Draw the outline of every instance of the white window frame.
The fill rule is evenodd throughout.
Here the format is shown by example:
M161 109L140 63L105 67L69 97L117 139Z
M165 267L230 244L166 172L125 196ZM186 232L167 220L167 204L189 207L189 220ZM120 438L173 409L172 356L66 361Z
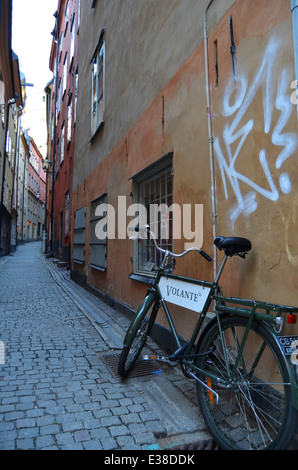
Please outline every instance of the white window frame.
M66 91L67 83L67 60L68 56L67 52L66 52L63 64L63 72L62 85L63 83L62 90L62 98L63 100Z
M70 42L70 53L69 68L69 72L71 71L74 60L75 46L75 14L74 12L71 22L71 26L70 33L71 37Z
M58 115L59 115L61 107L61 83L62 81L60 77L58 88Z
M77 108L78 90L78 67L75 73L75 91L74 108L74 126L76 123Z
M67 146L70 144L72 136L72 113L73 115L72 108L72 95L71 93L69 100L67 111Z
M65 144L65 122L64 120L61 129L61 142L60 140L61 147L60 158L60 162L61 164L64 160Z
M65 13L65 32L67 29L69 18L69 0L67 0L66 4Z
M56 175L55 177L55 172L52 172L52 177L56 178L59 172L59 169L61 161L60 159L61 157L60 152L61 148L59 136L57 140L56 151L56 159L55 163L56 169Z
M104 123L105 103L105 50L104 31L103 31L99 42L91 62L91 122L91 138L95 136Z

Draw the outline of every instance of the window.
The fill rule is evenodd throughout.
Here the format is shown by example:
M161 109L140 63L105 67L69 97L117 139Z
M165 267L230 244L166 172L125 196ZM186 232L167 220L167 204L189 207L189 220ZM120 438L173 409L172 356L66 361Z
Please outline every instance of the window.
M65 14L65 34L67 29L69 17L69 0L68 0L66 5Z
M79 0L78 11L78 31L79 29L80 23L80 19L81 7L80 0Z
M71 69L74 56L74 51L75 33L75 14L74 14L72 19L71 28L71 35L70 52L70 63L69 70Z
M133 178L133 187L134 199L145 208L144 215L144 223L150 225L151 231L155 234L158 245L165 249L173 250L173 215L170 209L173 203L173 186L172 163L172 154L168 154L157 162L141 172ZM152 273L161 260L160 253L156 248L152 239L149 236L144 239L139 239L135 241L134 246L133 267L135 273L147 274Z
M59 46L60 44L59 53L59 62L61 59L62 52L63 46L63 32L61 32Z
M67 119L67 145L71 142L72 128L72 95L70 95L68 106Z
M63 162L64 158L64 143L65 137L64 139L65 131L65 125L64 120L62 125L61 132L61 153L60 157L61 159L61 163Z
M58 114L60 113L61 101L61 78L59 82L58 93Z
M74 124L76 123L76 119L77 105L78 89L78 67L75 74L75 101L74 105L75 103L74 110Z
M56 170L56 177L58 176L60 161L60 141L61 140L57 139L56 151L56 155L55 159L56 158L55 162Z
M64 224L65 232L65 236L68 235L69 229L69 193L68 191L65 195L65 219Z
M63 66L63 70L62 87L62 100L63 98L66 90L67 80L67 54L66 52Z
M7 156L9 161L11 161L11 159L12 143L11 138L9 134L9 129L8 132L6 142L6 150Z
M100 239L98 237L98 232L96 232L96 225L102 221L106 220L107 212L105 211L103 205L103 210L98 210L99 206L107 203L107 195L105 194L91 203L91 229L90 252L90 266L97 269L104 271L107 267L107 237ZM103 228L103 231L106 235L107 231L107 223Z
M102 32L100 40L93 57L92 62L92 98L91 121L91 132L92 138L104 122L104 92L105 70L105 53L104 32Z
M51 124L52 122L51 131L51 141L53 141L54 129L54 116L52 112Z
M86 206L83 207L75 212L75 223L74 232L73 255L73 261L80 264L84 264L85 256L85 237L86 215Z
M55 57L54 64L53 81L53 90L55 90L56 86L56 80L58 75L57 72L57 61ZM58 44L55 46L58 48L60 47L58 42ZM59 53L58 54L59 56Z

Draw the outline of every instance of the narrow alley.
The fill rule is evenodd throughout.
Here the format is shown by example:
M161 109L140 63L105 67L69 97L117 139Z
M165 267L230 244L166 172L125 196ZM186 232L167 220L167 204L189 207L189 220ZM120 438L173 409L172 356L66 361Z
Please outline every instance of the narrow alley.
M298 274L298 0L130 0L116 1L94 0L0 0L0 450L84 450L117 451L190 452L197 450L241 449L298 450L298 305L297 296ZM138 356L145 343L142 354L170 355L170 360L146 360Z
M118 378L109 359L117 355L128 320L69 279L68 272L59 269L41 253L41 244L36 242L19 247L14 255L0 259L0 339L4 352L0 366L0 450L34 449L38 450L67 449L124 450L195 449L212 450L214 446L196 405L195 386L183 378L179 370L163 364L123 381Z

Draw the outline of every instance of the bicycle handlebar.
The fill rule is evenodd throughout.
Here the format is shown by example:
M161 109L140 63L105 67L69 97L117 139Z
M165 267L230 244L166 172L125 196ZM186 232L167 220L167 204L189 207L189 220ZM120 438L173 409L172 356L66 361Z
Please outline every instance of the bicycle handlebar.
M135 232L138 232L145 231L150 233L151 238L153 238L154 242L155 245L158 250L172 257L177 258L185 256L188 253L192 251L196 251L200 253L200 255L204 257L207 261L211 262L213 260L212 259L209 255L199 248L195 247L192 247L179 254L176 254L168 250L163 249L158 246L156 240L155 234L151 231L149 226L145 226L143 229L138 227L135 228ZM131 237L128 238L132 239L136 237L135 236Z

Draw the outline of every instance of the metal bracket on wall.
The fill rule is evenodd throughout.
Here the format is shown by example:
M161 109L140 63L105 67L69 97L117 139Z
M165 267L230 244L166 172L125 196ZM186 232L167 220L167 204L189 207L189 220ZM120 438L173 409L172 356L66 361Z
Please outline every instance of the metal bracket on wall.
M234 35L233 22L232 16L230 16L229 24L230 30L230 37L231 41L230 52L232 56L233 75L234 80L235 84L237 80L236 71L236 55L235 57L236 51L236 47L234 39Z

